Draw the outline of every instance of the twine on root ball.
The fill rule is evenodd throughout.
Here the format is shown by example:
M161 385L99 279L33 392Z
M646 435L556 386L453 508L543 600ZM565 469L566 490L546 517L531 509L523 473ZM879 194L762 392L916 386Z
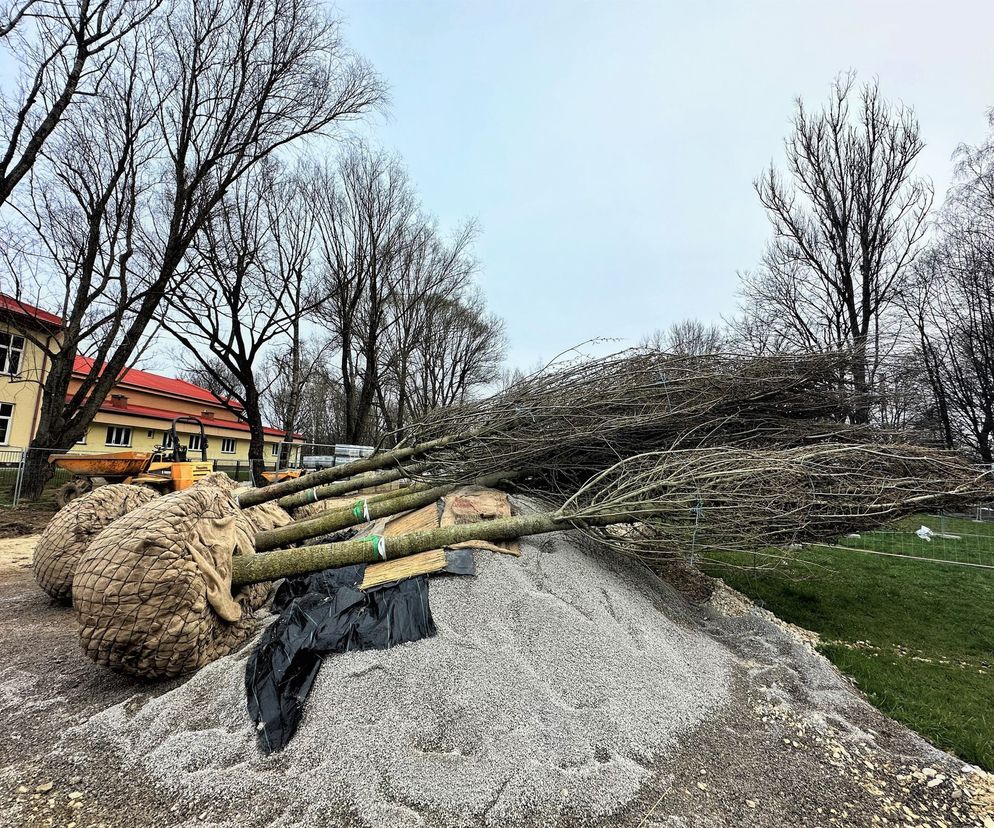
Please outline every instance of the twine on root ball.
M254 523L238 507L227 485L212 485L208 482L157 499L121 518L97 537L79 562L73 586L73 601L79 621L81 647L99 665L146 678L170 678L188 673L234 650L253 632L252 612L265 602L269 584L253 585L231 593L231 557L253 554Z
M73 577L80 558L93 540L103 529L121 517L156 498L158 494L149 488L125 484L110 484L98 488L70 502L55 515L43 532L35 548L33 558L33 572L38 585L55 600L65 603L71 602Z

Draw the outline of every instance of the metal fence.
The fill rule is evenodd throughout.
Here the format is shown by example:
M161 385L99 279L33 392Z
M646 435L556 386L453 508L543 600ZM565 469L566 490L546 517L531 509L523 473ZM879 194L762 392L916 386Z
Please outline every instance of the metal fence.
M900 520L888 526L868 532L854 533L838 540L836 546L854 551L876 555L985 569L994 569L994 510L987 507L977 507L971 512L922 514Z
M66 453L56 449L0 449L0 506L16 506L23 498L24 469L30 452L37 452L46 456ZM367 456L373 452L373 447L362 446L314 444L294 444L296 456L301 456L303 468L313 469L339 465ZM235 460L225 457L209 458L216 471L224 472L235 480L242 482L251 480L251 465L249 460ZM278 449L274 456L267 447L267 456L262 460L265 471L275 471L289 466L285 451ZM53 491L73 479L74 474L66 469L55 467L53 477L46 483L46 491ZM105 451L76 451L74 455L82 456L108 453ZM199 461L199 452L191 452L189 459Z

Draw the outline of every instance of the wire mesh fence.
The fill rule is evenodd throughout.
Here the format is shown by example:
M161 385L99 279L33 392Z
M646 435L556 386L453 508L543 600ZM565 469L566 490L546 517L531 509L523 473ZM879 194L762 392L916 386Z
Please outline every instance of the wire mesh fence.
M55 453L63 453L50 449L0 449L0 506L16 506L22 500L23 492L24 474L30 452L36 451L46 456ZM49 493L73 479L74 473L64 468L54 467L52 476L46 483L44 492ZM82 452L79 454L91 454L95 452Z
M989 569L994 569L994 508L979 506L970 513L945 513L916 515L875 531L849 535L838 540L837 546L863 553Z
M17 494L18 484L20 480L23 461L23 450L18 449L14 450L0 450L0 505L15 505L17 501Z

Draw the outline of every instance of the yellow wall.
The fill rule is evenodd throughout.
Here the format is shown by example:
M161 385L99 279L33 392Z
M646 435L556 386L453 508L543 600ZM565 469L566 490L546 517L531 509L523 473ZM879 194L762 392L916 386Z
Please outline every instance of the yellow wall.
M249 437L247 431L225 429L203 417L204 411L213 412L215 423L234 422L237 418L222 405L196 401L119 385L111 393L127 395L127 406L140 406L195 416L203 420L208 441L208 459L224 462L246 461L248 457ZM28 446L33 435L37 411L40 407L41 383L50 365L42 350L25 338L25 347L17 377L0 375L0 402L12 403L14 407L7 443L0 445L0 449L20 449ZM85 437L85 441L71 449L75 454L124 450L148 451L164 443L164 432L169 429L170 421L141 415L124 409L98 412ZM130 447L106 446L107 425L132 427L132 442ZM200 432L195 425L177 424L181 445L188 445L188 435ZM279 437L269 437L266 441L265 460L268 465L278 459L271 448L280 443ZM221 453L222 437L235 438L235 453ZM22 336L24 332L0 319L0 331ZM299 441L291 456L291 465L300 463ZM80 381L73 379L70 383L70 394L77 389ZM200 458L198 451L190 455L191 460Z
M47 359L41 349L25 337L25 346L18 375L12 378L7 374L0 375L0 402L11 403L14 407L12 420L6 443L0 446L20 449L28 445L32 437L41 395L41 383L49 367ZM23 337L25 332L5 322L0 321L0 331Z
M98 412L87 432L85 444L79 444L70 451L78 453L83 453L125 450L126 447L106 446L107 426L112 425L132 427L132 439L130 449L138 451L149 451L164 444L164 434L169 428L169 421L139 416L122 410L113 412L105 411ZM224 462L248 459L249 438L247 432L219 428L205 421L205 432L208 438L207 458ZM181 423L176 425L182 446L189 446L189 435L199 433L199 429L192 424ZM272 453L272 447L280 442L277 438L267 438L264 458L267 463L274 463L278 457ZM225 453L221 451L223 437L233 437L235 441L235 453ZM189 459L200 459L199 450L189 454ZM293 451L299 455L300 450L298 445Z

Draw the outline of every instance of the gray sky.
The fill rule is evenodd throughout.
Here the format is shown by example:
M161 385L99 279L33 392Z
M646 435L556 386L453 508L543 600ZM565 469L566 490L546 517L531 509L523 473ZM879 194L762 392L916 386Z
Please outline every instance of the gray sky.
M851 67L864 77L879 76L884 95L915 107L928 145L918 168L942 192L950 179L952 150L962 141L978 142L986 133L985 113L994 103L994 1L918 0L751 0L747 2L629 2L419 0L337 0L348 41L377 66L391 87L390 115L373 123L370 135L404 157L427 206L448 226L475 215L483 228L477 249L488 302L507 320L511 364L528 367L592 336L630 340L687 315L713 321L735 309L736 272L756 265L769 231L750 182L773 159L779 159L796 95L815 105L825 99L833 76Z

